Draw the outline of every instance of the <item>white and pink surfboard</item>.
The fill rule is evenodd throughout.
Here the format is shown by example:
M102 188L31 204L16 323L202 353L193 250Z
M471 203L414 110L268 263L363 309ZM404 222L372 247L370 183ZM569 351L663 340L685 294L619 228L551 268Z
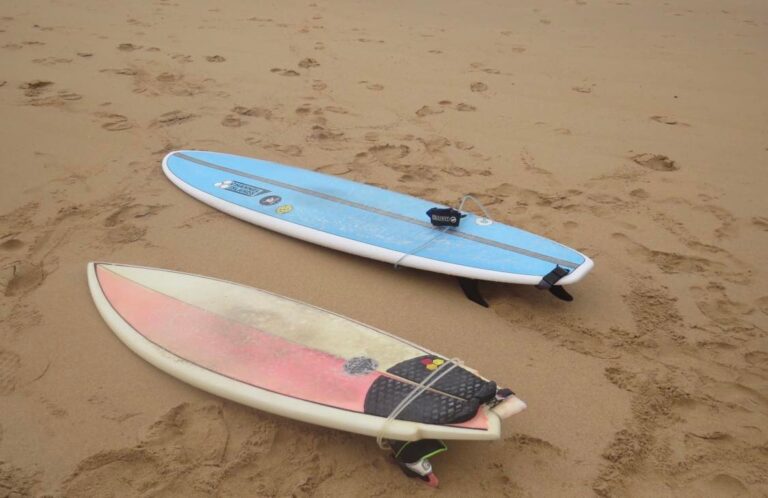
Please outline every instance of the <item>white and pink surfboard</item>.
M367 435L402 440L434 438L479 440L498 439L500 432L500 419L523 410L526 405L513 395L495 408L482 405L471 417L456 423L431 423L433 419L385 421L392 404L419 385L422 378L446 362L445 358L397 337L333 313L265 291L221 280L166 270L107 263L88 264L89 285L97 309L116 335L134 352L166 373L208 392L265 411L314 424ZM454 415L470 407L468 390L489 382L464 368L456 368L453 381L435 384L415 402L411 410Z

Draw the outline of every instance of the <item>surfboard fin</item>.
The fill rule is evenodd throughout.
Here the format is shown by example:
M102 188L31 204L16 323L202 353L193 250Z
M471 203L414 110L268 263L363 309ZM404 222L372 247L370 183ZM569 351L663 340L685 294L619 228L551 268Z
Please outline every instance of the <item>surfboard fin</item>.
M555 285L549 288L550 293L556 297L564 301L570 302L574 299L572 295L566 291L564 287Z
M558 281L570 273L570 270L557 265L553 270L543 277L541 281L535 286L541 290L547 290L556 297L564 301L573 301L573 297L561 286L555 285Z
M480 293L478 287L478 281L476 280L463 277L458 277L459 283L466 297L470 300L488 309L489 305Z

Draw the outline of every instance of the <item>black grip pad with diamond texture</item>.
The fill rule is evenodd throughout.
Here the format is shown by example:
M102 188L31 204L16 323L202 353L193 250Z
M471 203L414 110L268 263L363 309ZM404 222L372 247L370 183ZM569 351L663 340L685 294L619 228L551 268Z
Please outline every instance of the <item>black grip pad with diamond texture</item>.
M429 388L468 400L477 398L480 404L484 404L494 398L497 388L496 382L487 381L457 365ZM429 375L435 370L443 367L449 361L431 354L407 360L397 364L386 371L391 374L420 384Z
M479 399L475 398L468 401L427 390L414 399L406 407L396 418L400 420L440 425L460 423L471 419L475 416L480 405ZM418 386L385 376L381 376L372 384L367 393L364 405L364 413L384 417L388 417L405 397L413 391Z

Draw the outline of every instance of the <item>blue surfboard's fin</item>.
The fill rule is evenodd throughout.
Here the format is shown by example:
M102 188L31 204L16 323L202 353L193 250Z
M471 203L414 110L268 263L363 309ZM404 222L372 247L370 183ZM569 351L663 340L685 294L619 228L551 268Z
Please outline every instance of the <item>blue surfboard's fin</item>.
M489 305L480 293L478 287L478 280L461 277L458 277L459 283L466 297L470 300L484 307L489 307Z
M557 265L554 269L542 278L542 280L535 286L541 290L548 290L556 297L564 301L573 301L573 297L561 286L555 285L558 281L570 273L570 270Z
M559 299L569 302L573 301L573 296L565 290L565 288L561 286L551 286L549 289L550 293Z

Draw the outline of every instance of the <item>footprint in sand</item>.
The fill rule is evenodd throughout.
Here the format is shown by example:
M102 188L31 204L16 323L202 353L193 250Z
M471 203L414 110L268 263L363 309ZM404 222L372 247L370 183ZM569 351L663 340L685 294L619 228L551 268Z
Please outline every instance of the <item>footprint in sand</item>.
M768 371L768 353L761 351L753 351L747 352L744 356L746 361L751 365L758 368Z
M701 274L707 276L721 276L726 268L724 264L698 256L676 252L667 252L650 248L634 240L622 232L615 232L610 236L617 243L623 243L630 255L642 258L649 263L656 265L662 273L671 274Z
M665 155L646 153L631 156L631 160L640 165L655 171L669 172L678 170L681 168L672 160Z
M705 288L694 286L690 288L690 294L694 297L696 305L702 314L721 327L733 333L740 331L748 331L754 329L754 325L745 318L752 313L753 307L745 303L733 300L729 297L726 286L718 282L710 282Z
M345 109L339 106L326 106L322 109L325 111L337 114L349 114L349 112Z
M768 315L768 296L765 296L761 297L756 300L756 304L760 311L764 314Z
M768 231L768 218L764 217L753 217L751 221L753 225L757 227L763 231Z
M82 100L82 95L78 94L74 92L64 90L59 92L58 93L58 97L63 100L70 101Z
M129 204L131 205L125 205L115 210L104 220L103 225L108 228L112 228L132 219L146 218L156 214L166 206L160 205Z
M311 104L306 103L296 108L294 112L298 115L303 116L309 115L312 111L312 107Z
M131 43L122 43L117 46L118 50L122 51L129 52L141 49L143 47L141 46L135 45Z
M312 127L312 131L308 138L308 139L322 142L332 140L340 140L344 136L344 132L335 132L327 128L320 125L316 125Z
M352 170L348 166L341 164L331 164L327 165L321 166L315 169L315 171L327 174L338 176L342 176L351 172Z
M171 58L176 61L182 63L189 63L193 61L193 59L191 55L177 53L172 55Z
M316 67L320 66L319 62L316 60L312 58L303 58L298 64L299 67L306 69L313 67Z
M406 145L395 145L387 144L385 145L380 145L371 147L367 150L370 155L376 159L384 163L390 163L406 157L410 152L410 148Z
M206 60L209 62L216 63L220 63L226 61L226 59L222 56L218 55L215 55L211 56L206 56Z
M179 110L175 110L163 114L158 118L152 122L151 126L164 127L182 124L197 117L197 115Z
M18 88L24 90L24 94L28 97L36 97L43 93L47 89L54 83L50 81L38 80L33 80L28 82L22 83Z
M234 113L240 115L252 117L262 117L268 120L272 117L272 111L266 108L259 107L253 106L255 107L234 106L230 111Z
M147 231L147 227L141 227L128 223L127 223L109 231L104 239L108 244L119 245L127 244L141 240L145 235Z
M217 403L180 404L167 412L143 431L144 437L135 445L97 452L81 461L64 481L62 495L67 496L101 496L113 494L128 495L140 494L150 487L156 493L188 496L201 493L206 495L231 494L232 487L224 484L229 478L238 483L236 471L231 475L218 469L242 468L248 462L260 461L261 455L269 455L278 431L275 422L241 414L235 409L227 409L227 416L236 418L234 424L224 417L224 408ZM285 494L290 487L284 484L275 494ZM250 432L240 430L238 426L250 426ZM257 485L259 489L268 489L261 480Z
M485 83L481 82L475 82L471 83L470 88L472 92L484 92L488 90L488 86Z
M0 396L5 396L11 394L16 389L17 379L17 373L21 365L20 357L16 354L8 350L0 349Z
M443 110L437 110L430 107L426 105L424 105L419 109L415 112L417 116L422 117L437 114L444 112Z
M68 101L74 101L83 99L81 95L74 92L64 90L60 90L55 96L43 97L38 97L29 99L28 104L34 106L59 106L63 105Z
M590 86L576 86L572 87L572 90L581 93L587 94L592 93L593 88L592 88L594 85Z
M443 149L451 145L451 141L444 137L435 136L427 138L420 138L418 139L423 145L425 149L428 153L433 154L439 152Z
M101 69L100 72L113 74L127 76L135 76L139 73L136 69L130 68L120 68L118 69Z
M42 264L36 264L25 261L17 261L3 267L0 271L0 288L2 288L5 296L14 296L24 294L42 285L48 274L45 270Z
M138 226L130 221L132 221L144 219L155 215L166 206L160 205L129 204L121 207L112 212L103 222L103 226L110 229L106 236L107 243L120 244L131 243L142 239L147 232L147 228Z
M449 175L456 177L464 177L471 176L472 172L464 168L457 166L448 166L450 167L441 168L441 171Z
M229 114L222 119L221 124L226 127L239 127L243 126L244 122L241 118L235 115Z
M14 237L19 234L15 233L11 233L4 236L0 238L1 242L0 243L0 250L9 251L13 251L19 249L25 245L24 242Z
M301 156L303 151L302 148L296 145L267 144L263 147L267 149L275 150L282 153L292 157L297 157ZM260 141L249 140L247 139L245 141L251 145L260 143Z
M111 131L121 131L129 129L133 127L133 125L126 116L120 114L110 113L97 113L96 115L109 121L102 124L101 127L106 130Z
M662 124L671 125L677 125L682 126L689 127L690 125L686 123L680 122L677 120L667 116L655 115L650 117L651 120Z
M296 71L288 69L277 68L273 68L270 70L273 74L274 73L278 74L282 76L292 77L301 76L299 75L301 74Z
M152 25L134 18L130 18L126 20L126 23L137 26L145 27L149 27Z
M172 83L178 81L182 79L181 75L168 72L164 72L160 74L154 78L158 81L166 83Z
M71 63L73 59L66 58L50 57L41 58L33 59L32 62L38 64L51 66L59 64L67 63Z

